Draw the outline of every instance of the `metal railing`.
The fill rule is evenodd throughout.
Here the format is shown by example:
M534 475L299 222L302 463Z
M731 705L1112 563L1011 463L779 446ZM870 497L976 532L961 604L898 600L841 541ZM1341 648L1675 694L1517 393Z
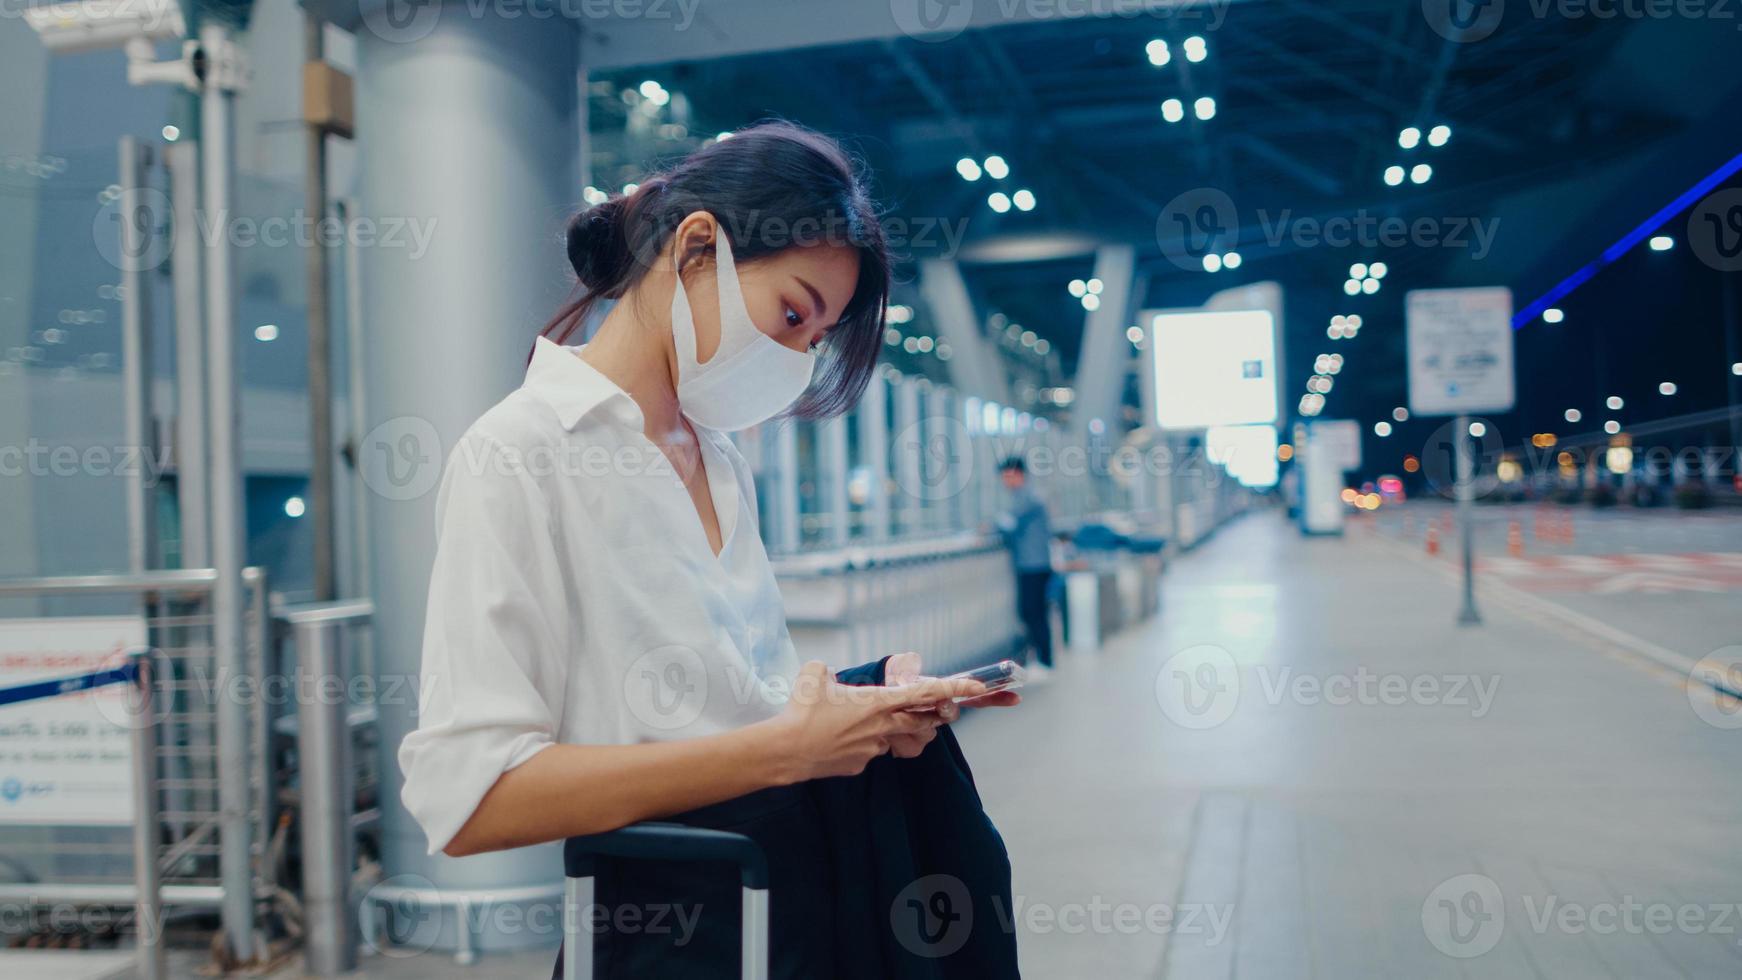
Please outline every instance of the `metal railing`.
M231 659L215 643L213 597L218 574L210 569L0 580L0 619L68 615L67 610L141 616L156 672L149 695L154 714L151 780L136 786L137 808L132 826L0 825L0 849L22 881L0 883L0 900L28 908L54 903L83 906L136 904L143 899L135 854L145 848L153 853L164 907L224 908L224 929L255 933L255 905L267 890L260 877L259 853L272 819L270 772L265 765L267 710L261 694L267 626L265 574L260 568L244 570L244 644ZM247 714L246 745L240 753L220 753L218 717L221 705L241 703ZM245 786L246 808L228 811L220 804L221 786ZM246 917L239 919L225 899L238 881L246 891Z

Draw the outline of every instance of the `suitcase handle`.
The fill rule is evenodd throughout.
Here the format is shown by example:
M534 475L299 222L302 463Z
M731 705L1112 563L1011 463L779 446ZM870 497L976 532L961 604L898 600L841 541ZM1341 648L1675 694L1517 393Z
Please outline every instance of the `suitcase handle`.
M565 884L563 926L563 980L592 980L593 970L591 933L579 927L578 912L593 903L593 880L600 856L642 860L713 860L733 862L740 869L742 902L740 975L751 980L766 980L769 974L770 956L769 942L768 867L761 847L745 835L677 824L652 822L636 824L611 832L568 838L564 845Z
M741 834L669 823L638 823L612 832L568 838L564 846L565 876L571 878L586 878L595 875L598 856L646 860L715 860L732 862L739 866L742 887L761 891L768 887L767 862L760 847L751 839Z

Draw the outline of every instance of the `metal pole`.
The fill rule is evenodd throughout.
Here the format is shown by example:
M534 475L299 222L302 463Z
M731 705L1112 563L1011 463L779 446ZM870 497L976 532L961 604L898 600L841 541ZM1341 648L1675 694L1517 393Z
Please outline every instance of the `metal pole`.
M176 344L176 489L179 511L181 568L206 568L211 564L208 492L208 407L206 403L202 260L199 233L199 143L177 142L164 151L170 173L175 242L172 257L172 283Z
M303 861L303 898L306 925L305 962L308 973L329 978L355 969L357 965L356 917L350 892L354 837L351 824L354 799L346 680L350 675L344 666L339 624L331 619L296 623L294 633L299 699L298 755L300 763L301 833Z
M317 232L306 255L308 364L308 395L310 430L310 465L309 492L313 539L313 588L315 601L329 601L336 597L334 545L335 498L334 493L328 255L321 223L326 215L326 130L320 123L308 122L306 128L305 209ZM311 12L305 16L305 60L313 64L324 58L324 23Z
M823 538L828 547L844 547L849 539L849 521L848 484L850 469L847 454L847 418L843 415L818 422L819 471L818 478L825 489L823 508L827 515Z
M129 567L134 572L144 571L151 561L153 521L150 462L152 449L151 347L146 312L149 300L145 288L146 278L140 265L149 248L154 214L145 204L142 193L145 181L144 166L149 153L130 135L119 140L121 279L123 290L121 316L124 422L124 441L127 451L137 454L126 485Z
M348 200L338 203L339 214L345 228L347 365L351 435L348 441L353 513L352 551L355 576L351 589L355 596L368 595L371 588L371 567L368 500L370 491L362 479L361 461L358 457L366 430L366 390L364 382L364 338L360 251L353 243L359 239L350 233L357 218L355 204Z
M896 511L896 538L915 536L923 525L923 499L919 493L921 489L921 446L919 438L920 410L919 387L913 379L905 378L893 383L895 444L898 455L894 462L900 494Z
M1470 435L1469 416L1459 415L1455 423L1454 442L1456 461L1458 505L1458 519L1461 526L1463 577L1463 604L1457 622L1461 625L1479 625L1482 621L1475 603L1473 568L1473 529L1474 461L1468 442Z
M148 653L134 653L131 657L136 673L129 698L132 752L134 766L133 807L134 880L136 893L137 968L139 980L162 980L168 976L163 938L163 918L158 861L159 815L158 807L157 743L152 662Z
M253 951L253 910L248 771L248 710L231 686L247 675L244 627L245 502L240 441L240 405L233 288L234 276L228 231L231 213L234 97L227 75L235 56L226 27L210 23L201 29L201 44L206 56L202 113L202 137L205 223L212 229L207 246L206 310L211 430L212 563L217 575L213 593L213 631L220 686L217 713L220 823L220 877L224 892L222 920L229 952L238 962L250 961Z
M769 437L772 441L774 504L773 523L777 550L782 553L795 553L801 550L801 533L799 515L799 478L797 460L797 420L787 419L773 424Z
M887 488L888 476L888 381L880 372L869 383L858 408L859 452L868 475L867 496L865 505L864 536L870 542L888 541L890 529L890 508Z

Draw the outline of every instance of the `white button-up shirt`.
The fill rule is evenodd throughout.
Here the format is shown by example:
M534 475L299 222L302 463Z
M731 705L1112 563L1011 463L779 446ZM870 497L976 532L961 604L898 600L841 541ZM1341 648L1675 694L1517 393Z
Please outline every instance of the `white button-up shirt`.
M480 417L448 456L436 504L438 546L429 588L417 727L399 746L405 806L424 828L433 854L452 839L499 776L554 743L622 744L717 734L772 716L783 705L798 667L776 582L758 531L753 478L733 443L720 433L695 426L724 545L715 556L688 491L665 456L643 433L643 415L628 395L569 348L539 338L523 386Z

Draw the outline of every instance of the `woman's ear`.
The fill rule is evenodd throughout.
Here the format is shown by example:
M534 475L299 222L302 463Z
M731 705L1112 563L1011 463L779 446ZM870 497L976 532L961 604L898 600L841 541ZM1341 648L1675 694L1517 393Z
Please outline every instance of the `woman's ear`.
M677 268L682 271L693 259L711 253L716 237L719 232L718 223L714 216L705 211L697 211L689 214L682 220L672 236L672 252Z

